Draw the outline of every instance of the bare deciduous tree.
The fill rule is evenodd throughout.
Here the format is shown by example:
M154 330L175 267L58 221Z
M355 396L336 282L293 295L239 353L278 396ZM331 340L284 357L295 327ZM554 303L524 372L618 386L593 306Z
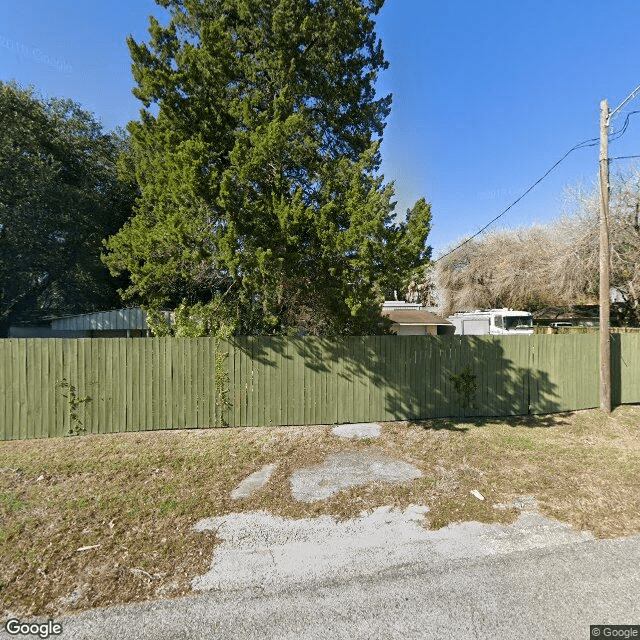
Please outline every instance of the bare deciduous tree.
M599 191L577 187L567 191L567 205L563 216L549 225L500 230L470 240L436 263L425 275L424 281L412 288L417 292L424 291L433 299L440 297L439 305L443 313L492 307L507 307L534 310L550 306L567 306L579 304L597 303L599 275ZM617 309L624 324L640 325L640 227L637 219L640 206L640 171L634 170L612 177L609 226L611 243L611 284L622 301Z

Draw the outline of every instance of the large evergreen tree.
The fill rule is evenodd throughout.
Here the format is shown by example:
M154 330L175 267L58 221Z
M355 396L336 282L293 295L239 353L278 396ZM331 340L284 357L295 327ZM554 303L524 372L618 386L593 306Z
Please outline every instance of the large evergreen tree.
M392 97L375 98L374 84L379 72L388 67L372 21L384 0L156 0L170 12L166 27L151 17L149 43L129 42L137 86L133 93L144 103L140 121L130 123L135 174L141 193L133 220L109 241L106 261L113 273L129 273L132 284L123 294L141 297L150 311L168 307L178 310L179 330L196 334L218 334L225 330L243 334L277 333L302 327L315 335L380 332L379 306L388 291L400 288L413 270L428 261L430 250L425 243L430 224L430 206L420 200L407 221L393 223L393 189L377 174L380 163L379 145Z
M117 231L130 216L135 194L135 182L121 182L117 176L116 161L128 144L124 132L105 133L92 115L70 100L60 99L42 100L30 89L0 82L0 336L5 336L10 324L22 319L33 319L44 315L86 312L122 303L116 291L127 283L124 279L114 280L100 260L103 240Z

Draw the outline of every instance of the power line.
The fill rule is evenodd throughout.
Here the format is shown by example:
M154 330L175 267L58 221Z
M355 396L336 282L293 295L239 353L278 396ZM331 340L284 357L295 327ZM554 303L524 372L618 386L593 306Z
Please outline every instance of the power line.
M599 142L599 138L592 138L579 143L567 151L545 174L526 190L520 197L513 202L503 211L473 235L442 256L436 259L434 263L438 262L454 252L481 234L496 221L504 215L521 200L554 170L569 154L578 149L596 146ZM614 141L623 136L627 129L629 122L631 116L640 112L640 110L635 110L627 114L625 121L621 129L611 134L610 141ZM640 156L620 156L622 157L610 158L610 160L616 160L636 158Z
M631 155L629 156L622 156L611 158L609 158L609 161L617 160L628 159L640 158L640 155Z
M637 96L640 91L640 86L638 86L628 97L617 107L612 112L607 115L607 126L611 120L615 115L624 105Z
M569 154L578 149L594 146L598 144L600 138L591 138L576 145L570 149L540 178L533 184L519 197L513 202L503 211L473 235L442 256L436 259L434 263L438 262L454 252L481 234L496 221L504 215L521 200L554 170Z
M628 126L630 117L635 114L640 113L640 111L636 110L635 111L629 112L626 117L625 122L621 130L618 131L611 134L609 140L610 142L618 139L625 133Z

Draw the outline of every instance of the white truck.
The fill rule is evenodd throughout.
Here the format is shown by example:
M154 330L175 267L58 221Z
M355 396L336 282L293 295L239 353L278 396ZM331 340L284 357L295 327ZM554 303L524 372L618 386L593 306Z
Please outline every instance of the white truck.
M471 312L459 312L447 318L455 327L455 335L530 335L534 333L532 313L505 308L503 309L479 310Z

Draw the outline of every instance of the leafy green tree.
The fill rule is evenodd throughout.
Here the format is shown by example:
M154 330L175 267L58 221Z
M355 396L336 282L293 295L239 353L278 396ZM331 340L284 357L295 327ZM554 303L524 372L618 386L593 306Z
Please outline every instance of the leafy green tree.
M32 90L0 82L0 335L6 335L9 324L25 317L32 318L47 314L84 312L120 303L117 289L127 284L125 280L114 280L100 260L103 239L117 231L130 215L136 191L135 184L122 182L117 179L116 160L128 145L124 132L105 134L92 115L70 100L51 99L46 101L37 98Z
M133 93L144 103L140 121L130 123L134 172L141 192L132 220L108 241L106 261L113 274L128 273L132 283L122 294L141 298L152 316L163 307L179 310L177 332L257 334L302 330L320 335L379 333L380 304L388 291L401 287L410 273L428 261L429 205L420 200L406 221L393 222L393 188L379 176L379 145L392 96L376 99L374 85L379 72L388 66L374 31L374 19L384 0L156 0L170 12L167 26L150 17L150 43L129 42L136 85Z

